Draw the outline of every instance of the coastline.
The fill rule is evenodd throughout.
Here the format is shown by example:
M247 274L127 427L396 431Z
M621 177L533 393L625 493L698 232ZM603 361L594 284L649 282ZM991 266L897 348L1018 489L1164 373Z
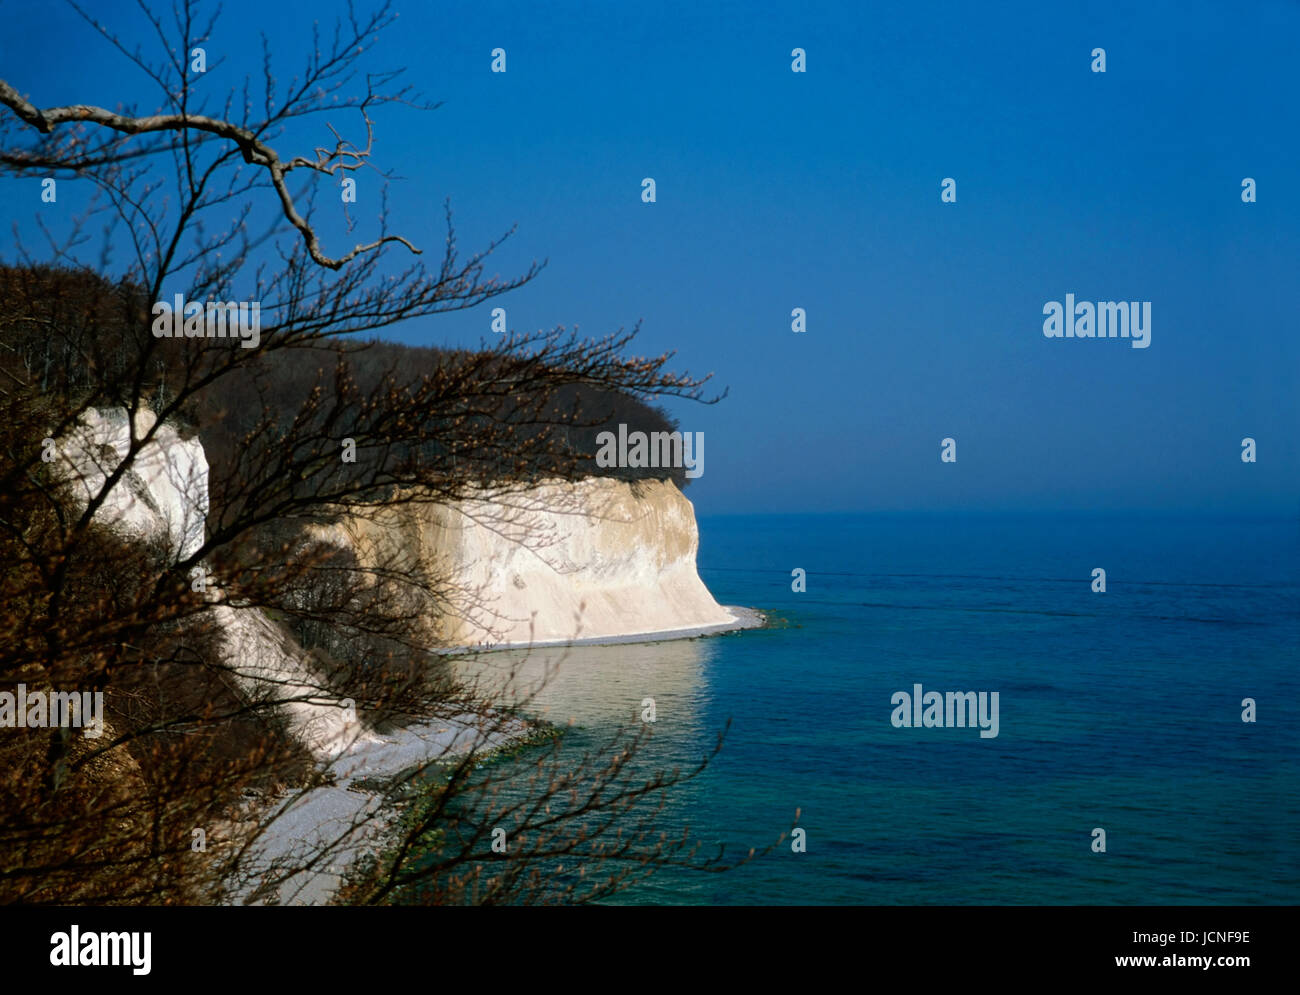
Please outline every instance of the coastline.
M423 720L384 734L366 731L320 770L331 782L294 791L260 805L255 818L268 821L250 846L246 866L238 881L228 881L228 904L327 905L342 884L345 873L358 858L382 845L383 836L400 811L393 803L405 778L420 768L476 750L484 758L529 736L535 726L517 717L463 714ZM264 878L275 878L279 865L301 869L271 884L262 883Z
M741 606L720 606L733 617L731 621L712 625L653 630L598 637L528 641L507 641L446 648L430 651L439 655L457 655L484 652L572 646L590 646L656 642L698 638L748 629L762 628L766 625L768 616L762 610Z
M371 730L359 735L321 770L333 782L300 790L261 804L257 817L270 820L250 847L250 865L238 882L229 882L228 904L257 904L326 905L332 901L352 866L366 855L382 851L390 842L390 829L403 810L396 790L405 776L417 768L479 749L483 758L524 741L540 727L533 722L515 717L465 714L421 721L381 735ZM768 619L765 612L741 606L722 606L732 617L731 623L577 640L456 648L438 653L455 654L573 645L609 645L691 639L762 627ZM264 886L251 879L274 874L277 863L304 868L272 885Z

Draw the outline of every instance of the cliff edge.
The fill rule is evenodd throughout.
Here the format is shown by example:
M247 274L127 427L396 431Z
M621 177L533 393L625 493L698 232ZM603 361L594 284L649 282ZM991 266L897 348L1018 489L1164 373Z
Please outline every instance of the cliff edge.
M696 562L699 538L692 504L670 480L627 481L593 477L571 482L550 479L525 489L485 489L462 502L397 504L343 517L337 524L317 531L318 538L348 545L367 569L394 560L408 565L411 557L448 580L445 602L430 612L430 642L449 647L496 647L686 635L753 625L754 619L718 604L698 576Z

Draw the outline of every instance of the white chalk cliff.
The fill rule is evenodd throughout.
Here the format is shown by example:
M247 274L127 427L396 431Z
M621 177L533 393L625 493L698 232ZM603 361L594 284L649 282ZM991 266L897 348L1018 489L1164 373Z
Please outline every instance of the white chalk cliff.
M164 538L171 563L187 558L202 545L208 505L208 463L199 439L182 440L173 426L164 423L137 453L129 469L109 492L95 512L94 521L114 527L132 539ZM125 408L85 410L69 433L55 444L56 466L72 490L72 501L81 510L103 490L108 478L127 456L133 436L141 440L156 424L156 415L148 409L135 413L134 434Z
M497 647L690 635L755 624L747 614L718 605L698 576L695 562L699 537L692 505L670 481L625 482L609 478L588 478L575 482L552 480L520 489L483 489L457 503L399 503L343 514L335 525L315 530L318 538L350 548L364 569L419 564L447 580L445 597L431 608L424 627L431 647ZM303 650L258 609L229 604L214 583L209 589L225 648L224 656L250 695L268 695L282 702L298 736L320 759L333 759L359 742L371 742L351 710L324 694ZM163 538L172 563L186 558L202 546L208 505L208 464L199 439L183 440L172 426L164 424L138 453L130 470L115 484L94 518L134 539ZM124 409L89 410L55 448L74 503L83 509L128 453L132 432ZM133 434L138 439L156 425L153 412L136 414Z
M257 608L234 606L224 599L218 585L211 584L208 591L221 640L223 661L248 695L280 701L295 735L319 761L333 760L359 742L371 741L352 709L324 692L303 650ZM163 541L168 560L173 563L189 558L204 542L208 500L209 467L199 438L183 440L172 426L164 423L138 451L129 469L113 484L92 519L135 541ZM89 409L55 446L57 471L69 487L71 504L81 511L104 490L109 478L127 456L132 442L132 427L125 409ZM140 411L134 418L134 438L140 439L157 424L153 411Z
M519 491L483 490L456 504L404 503L343 512L336 524L317 530L317 538L345 546L365 569L397 561L436 569L447 580L448 598L424 621L431 646L515 645L680 636L758 624L756 613L718 606L695 571L698 534L691 503L668 480L629 484L604 477L575 482L551 481ZM247 876L231 885L237 902L319 903L328 900L347 864L366 848L376 825L361 818L381 803L374 791L353 790L364 777L392 775L438 757L501 745L527 729L522 721L461 713L419 722L380 737L358 720L350 702L330 697L302 648L258 608L231 604L215 583L207 586L224 662L249 698L278 702L294 735L337 782L290 794L269 818L247 860ZM203 546L208 508L208 464L201 444L141 411L132 425L123 409L89 410L56 445L58 474L67 482L70 504L84 510L128 453L131 442L157 426L156 433L100 504L93 519L134 541L162 541L170 563L188 559ZM264 890L284 866L301 869L309 859L312 864Z
M550 480L522 490L483 489L455 503L404 503L344 516L336 525L316 531L318 538L349 546L368 570L388 561L408 566L417 561L450 580L448 601L430 621L430 639L442 646L499 647L681 635L738 627L742 616L718 604L698 576L695 559L699 540L693 507L670 480L632 482L592 477L573 482Z

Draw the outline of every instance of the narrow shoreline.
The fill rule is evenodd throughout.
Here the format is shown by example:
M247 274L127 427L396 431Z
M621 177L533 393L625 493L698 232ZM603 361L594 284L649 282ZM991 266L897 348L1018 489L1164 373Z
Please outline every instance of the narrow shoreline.
M721 607L732 615L732 621L710 625L656 630L607 636L523 642L486 643L433 650L436 655L453 655L576 646L619 645L633 643L648 643L697 638L747 629L762 628L767 624L767 615L759 609L730 605Z
M322 768L336 777L333 783L311 788L263 804L260 815L263 819L285 806L261 834L255 846L254 866L285 860L296 865L315 863L277 886L273 895L255 899L255 887L231 887L231 904L326 905L333 899L353 865L364 856L379 853L385 848L400 806L384 799L391 782L419 766L459 755L472 748L482 749L484 759L527 738L537 727L523 718L510 721L514 728L504 730L497 718L494 732L484 739L478 729L485 716L462 715L415 723L387 734L368 732ZM440 652L460 654L574 645L609 645L656 642L704 637L765 626L768 617L760 610L738 606L722 606L734 617L730 623L578 640L459 648ZM327 859L319 860L321 849L334 846ZM357 820L365 820L361 828L349 830Z

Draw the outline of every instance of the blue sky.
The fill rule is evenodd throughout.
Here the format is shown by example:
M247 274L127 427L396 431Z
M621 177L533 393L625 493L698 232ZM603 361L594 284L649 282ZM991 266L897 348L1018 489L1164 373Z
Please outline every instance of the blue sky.
M1295 284L1300 251L1300 150L1294 66L1300 35L1300 3L932 4L396 4L402 16L374 53L373 68L407 67L407 80L444 105L432 113L392 108L381 117L375 158L402 176L389 190L393 228L437 249L443 197L451 197L464 250L519 225L493 267L508 276L537 258L550 261L537 281L498 301L518 331L569 325L595 337L642 320L641 352L677 349L677 364L730 388L721 405L669 404L684 429L706 434L705 473L687 490L701 512L1008 509L1152 509L1295 513L1300 507ZM7 5L2 77L39 103L153 101L127 63L60 5ZM268 34L286 77L303 59L311 19L331 22L339 3L275 3L230 1L209 50L228 60L204 85L219 93L259 67L258 29ZM1069 293L1081 300L1152 301L1152 344L1043 338L1043 305ZM490 305L409 324L391 334L410 343L471 344L489 336ZM31 181L0 180L5 224L29 230L38 205ZM146 39L128 4L89 5L131 38ZM790 332L791 308L807 309L808 333ZM957 463L940 463L940 439L957 439ZM1240 462L1242 437L1257 439L1258 463ZM1242 177L1258 181L1258 203L1241 203ZM956 178L957 203L940 203L942 178ZM641 179L656 178L657 203L641 203ZM507 50L507 73L489 72L493 48ZM807 50L807 73L790 72L792 48ZM1107 72L1090 71L1092 48L1106 49ZM360 215L376 207L375 188L361 187Z

